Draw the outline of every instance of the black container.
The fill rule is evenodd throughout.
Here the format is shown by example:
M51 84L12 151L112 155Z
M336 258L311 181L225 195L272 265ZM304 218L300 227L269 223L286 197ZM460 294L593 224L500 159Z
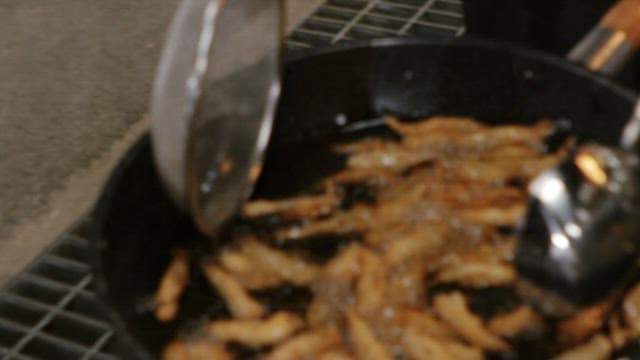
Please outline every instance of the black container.
M260 196L272 196L294 191L314 176L320 176L336 166L336 161L319 155L326 140L339 136L346 125L390 113L403 118L417 118L437 114L445 114L473 116L492 124L509 123L532 123L543 117L560 117L571 120L578 135L609 145L616 144L623 126L631 111L635 99L632 93L561 59L538 52L484 41L462 40L389 39L350 44L334 49L317 51L306 57L290 61L284 71L284 88L264 169L257 191ZM224 314L224 304L204 282L194 278L183 299L178 323L168 325L157 323L144 303L154 291L169 260L171 247L180 244L189 246L197 236L189 220L174 207L162 189L153 165L149 141L145 138L129 152L111 178L96 207L92 226L95 280L102 298L110 305L119 335L132 343L131 358L157 355L176 332L189 327L204 319Z

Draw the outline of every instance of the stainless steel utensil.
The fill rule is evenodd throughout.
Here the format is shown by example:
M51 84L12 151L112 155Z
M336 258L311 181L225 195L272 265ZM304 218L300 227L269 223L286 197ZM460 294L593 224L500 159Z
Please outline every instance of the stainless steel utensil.
M235 210L240 202L248 197L260 172L262 156L268 141L280 88L279 75L280 59L279 55L282 32L281 0L183 0L172 24L158 71L151 100L152 132L154 155L161 178L175 202L191 213L197 226L204 234L212 236L219 224Z
M587 144L573 151L570 157L557 168L546 171L529 184L530 205L525 220L519 231L515 262L518 271L526 280L521 284L522 290L552 315L564 315L583 305L598 301L622 291L633 273L637 270L640 248L640 162L637 151L640 134L640 99L622 134L619 148L611 148L596 144ZM621 0L611 9L600 22L568 55L569 60L583 64L586 68L610 76L617 73L640 45L640 0Z
M519 273L532 282L523 288L550 314L562 315L572 312L576 307L600 300L623 288L637 268L640 239L640 163L636 149L640 124L640 102L624 131L620 148L611 148L596 144L586 144L573 151L570 157L557 168L546 171L534 179L529 185L530 205L523 225L520 229L515 259Z

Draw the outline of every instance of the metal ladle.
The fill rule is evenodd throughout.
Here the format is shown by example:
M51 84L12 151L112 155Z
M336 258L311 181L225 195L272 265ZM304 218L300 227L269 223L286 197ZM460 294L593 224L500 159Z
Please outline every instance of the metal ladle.
M152 135L154 158L161 178L176 204L191 214L198 229L206 235L213 236L218 226L236 210L239 204L249 196L260 173L263 153L269 138L280 89L280 48L282 32L281 0L184 0L175 16L167 39L154 86L151 103Z

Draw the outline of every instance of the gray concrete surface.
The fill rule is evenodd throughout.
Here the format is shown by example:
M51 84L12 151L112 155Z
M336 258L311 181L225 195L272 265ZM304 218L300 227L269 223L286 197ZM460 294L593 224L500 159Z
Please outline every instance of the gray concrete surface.
M177 5L177 0L75 0L10 0L0 2L0 125L0 236L7 236L12 226L33 215L34 210L46 204L48 192L61 187L67 177L102 152L146 111L146 99L165 27Z
M91 207L110 170L129 146L147 127L146 113L150 89L166 29L179 0L5 0L0 3L0 283L17 272L49 243ZM288 0L289 29L311 12L322 0Z

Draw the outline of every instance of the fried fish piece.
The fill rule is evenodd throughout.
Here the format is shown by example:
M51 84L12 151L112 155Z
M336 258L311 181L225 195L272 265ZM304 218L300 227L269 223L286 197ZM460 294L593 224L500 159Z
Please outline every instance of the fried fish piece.
M391 150L376 150L364 153L359 153L351 155L347 161L347 167L357 169L367 169L388 168L397 171L401 171L419 164L431 161L438 157L437 153L432 151L413 151L408 149L398 148Z
M337 349L332 349L323 353L318 356L318 360L353 360L354 358L353 356L346 351L346 349L342 348L335 348Z
M162 360L189 360L189 355L188 350L186 344L183 340L174 340L167 345L164 349L162 356Z
M165 349L162 356L162 360L207 360L211 359L222 360L232 360L233 358L231 354L225 348L224 344L205 340L201 340L190 342L186 342L181 340L177 340L170 343Z
M301 286L308 285L315 278L317 273L320 269L317 265L311 264L300 258L284 251L269 246L252 237L241 240L239 246L225 250L218 256L218 260L245 288L253 290L273 287L289 283Z
M525 333L530 334L540 334L544 328L544 324L542 318L535 312L531 306L527 305L522 305L507 313L498 315L491 319L487 327L490 331L499 336L511 338Z
M456 161L450 161L437 163L440 170L448 173L451 178L461 181L466 181L492 183L501 184L516 179L528 181L543 171L557 165L564 157L564 153L558 153L543 156L531 159L521 159L517 162L512 159L479 160L473 159L464 159Z
M457 335L449 326L425 311L412 308L403 308L401 316L402 316L403 326L406 330L410 330L414 332L427 335L438 338L446 338L455 339Z
M539 142L529 143L514 143L509 143L489 149L476 155L481 159L488 160L511 159L515 161L522 159L534 158L540 156L543 152L545 150L543 145Z
M392 201L384 202L380 202L374 206L366 205L358 205L347 211L338 211L332 217L325 219L311 221L306 224L278 230L275 233L276 239L280 241L289 241L322 234L333 233L338 235L386 228L396 223L405 221L415 215L416 210L415 206L419 206L423 195L427 188L427 184L418 184Z
M330 281L339 280L343 282L352 282L361 272L361 265L360 261L362 254L365 250L364 246L356 242L349 244L341 249L336 256L335 256L325 265L320 274L320 278L330 278Z
M242 208L242 215L249 218L253 218L277 214L286 219L306 218L310 219L331 214L339 205L341 201L341 197L336 193L326 193L326 194L296 197L296 198L277 200L253 200L244 204Z
M357 243L351 243L340 251L337 255L326 264L319 275L314 281L311 288L315 296L308 308L306 316L308 323L313 327L321 326L338 323L342 319L344 311L355 302L355 296L354 285L361 272L361 254L365 250L363 246Z
M404 332L402 345L404 349L408 354L411 359L420 360L429 360L433 359L448 360L454 360L451 354L448 353L437 339L424 333L419 333L410 329L408 329Z
M622 303L622 313L625 321L630 331L631 335L635 338L640 336L640 284L636 284L625 296Z
M580 309L569 318L558 324L558 333L559 340L563 343L573 345L577 344L589 338L597 332L601 328L605 321L605 317L609 309L608 304L601 303Z
M548 119L543 119L532 125L508 124L491 127L487 127L480 131L473 132L472 137L483 139L481 138L497 139L504 142L539 142L553 132L553 122Z
M387 299L387 304L419 307L425 305L426 300L427 290L425 283L425 278L427 271L427 263L421 259L414 259L389 270L387 290L388 288Z
M283 279L275 274L261 269L257 269L253 260L239 249L227 249L219 254L217 259L221 266L235 277L242 286L249 290L256 290L279 286L283 283Z
M461 216L463 219L472 223L490 225L502 227L513 227L521 221L524 217L527 207L526 203L516 203L503 206L489 206L481 208L475 207L461 210Z
M609 320L608 324L609 326L609 338L614 349L620 349L624 347L631 338L631 330L624 327L621 321L619 314L614 314Z
M386 301L387 289L387 268L386 264L381 256L370 250L366 250L361 252L360 262L361 272L356 288L356 306L359 311L364 314L370 313L382 307Z
M411 359L420 360L429 360L434 359L445 360L452 359L478 360L485 359L481 349L472 347L464 344L460 342L449 339L443 339L434 337L425 333L419 332L412 329L407 329L403 336L403 347Z
M227 306L234 317L241 319L245 319L258 318L262 316L265 310L263 305L259 302L251 297L238 281L234 277L230 275L210 261L204 261L201 266L208 280L214 286L224 299Z
M533 126L519 125L505 125L489 127L484 127L475 131L441 131L407 135L403 139L402 143L406 148L418 151L429 151L437 153L441 156L468 157L474 158L479 154L489 152L494 149L512 144L521 144L540 148L542 139L552 133L553 125L551 121L542 121Z
M216 340L224 342L236 342L244 345L257 347L277 344L283 341L299 330L304 326L303 320L297 315L290 312L282 311L278 311L266 319L239 319L221 320L215 321L206 326L206 332Z
M439 270L435 276L434 283L457 283L466 286L478 288L483 288L493 286L504 286L514 283L518 276L516 271L512 265L500 262L484 261L477 261L473 262L464 262L452 264Z
M437 253L446 242L444 234L448 229L446 225L442 224L422 224L411 231L398 234L397 238L387 244L384 249L385 259L389 266L394 266L405 263L411 259L419 259L430 254Z
M173 302L157 304L154 313L157 320L161 322L167 322L172 321L176 317L179 310L179 305L177 301Z
M372 329L360 315L353 309L349 309L346 314L348 327L357 360L391 360L394 358L389 351L376 336Z
M613 350L612 344L610 342L603 334L598 334L586 343L572 348L553 358L553 360L602 360L609 359Z
M461 292L454 292L445 294L443 293L435 296L433 301L435 311L443 320L447 324L463 338L472 344L480 347L483 349L493 351L505 351L509 350L509 345L503 340L486 329L483 325L481 320L469 310L465 297Z
M232 360L233 356L227 351L224 344L220 343L213 342L205 340L200 340L190 343L188 343L187 346L188 351L190 360L208 360L212 359L221 360Z
M160 281L159 287L153 297L153 301L156 306L155 313L156 319L161 322L168 322L174 319L179 309L178 302L184 291L188 282L189 276L189 256L187 252L183 250L178 250L175 254Z
M370 225L374 218L373 208L362 205L354 208L348 211L341 211L337 212L330 218L311 221L303 225L298 225L287 228L276 230L275 236L278 241L288 241L306 238L312 236L331 233L339 234L346 234L363 230Z
M326 327L312 330L302 333L280 344L265 357L265 360L286 360L311 359L324 351L341 344L341 334L337 327Z
M331 299L326 296L315 296L307 308L305 316L307 323L312 327L319 327L336 324L340 322L342 318L340 307L341 302L331 301ZM340 292L347 292L350 290L340 287ZM332 292L337 293L334 289ZM349 297L353 295L345 295Z
M453 341L441 340L441 342L447 352L452 355L454 359L481 360L485 358L484 354L481 349L476 347L467 345L461 342Z
M523 189L488 183L477 183L451 182L441 184L431 192L429 199L446 204L456 209L480 209L490 207L502 207L517 204L524 204L527 200L527 195Z
M348 168L340 171L324 179L321 183L325 184L325 186L332 185L342 185L360 183L384 184L397 176L397 172L391 169L382 167L376 168Z
M318 266L307 262L299 257L288 253L282 250L276 249L256 240L247 240L242 245L242 251L252 262L254 271L270 273L275 275L284 281L300 286L310 284L313 279L315 279L320 270Z

